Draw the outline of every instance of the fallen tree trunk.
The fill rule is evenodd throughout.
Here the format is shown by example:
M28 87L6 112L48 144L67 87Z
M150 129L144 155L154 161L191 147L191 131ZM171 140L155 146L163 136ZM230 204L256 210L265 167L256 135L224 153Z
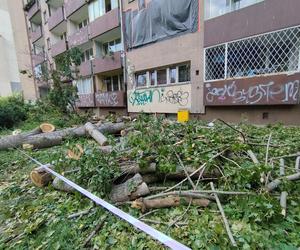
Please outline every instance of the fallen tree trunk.
M140 174L136 174L134 177L119 185L117 185L113 186L110 196L110 199L114 202L123 202L131 200L134 200L142 196L144 196L150 193L150 191L147 185L143 180L142 176Z
M51 174L46 171L43 167L38 167L31 171L30 176L31 179L34 184L39 187L44 187L48 185L52 180L53 178Z
M158 199L148 200L141 198L132 202L132 203L131 207L134 208L142 210L143 213L147 211L148 210L158 208L162 208L177 207L177 206L189 204L189 203L191 199L191 204L195 206L206 207L211 203L208 199L198 199L182 198L178 196L174 196L176 197L170 197Z
M97 143L101 146L107 146L108 144L108 139L99 131L98 131L97 127L89 122L85 124L85 128L89 135L93 138L94 138Z
M26 135L26 133L13 136L7 136L0 139L0 150L5 150L11 148L20 147L24 144L34 145L35 148L42 148L55 146L60 145L65 138L70 137L83 137L87 135L86 133L85 126L80 126L82 127L68 128L57 131L52 132L33 135ZM105 123L96 128L97 130L102 133L115 134L120 133L121 130L125 128L125 123Z

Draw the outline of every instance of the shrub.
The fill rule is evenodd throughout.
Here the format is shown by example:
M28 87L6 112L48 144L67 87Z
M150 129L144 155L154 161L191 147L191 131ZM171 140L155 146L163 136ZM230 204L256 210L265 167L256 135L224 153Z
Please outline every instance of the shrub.
M0 128L11 128L18 124L20 122L25 120L26 118L26 105L24 102L23 98L20 96L13 96L9 97L0 97Z

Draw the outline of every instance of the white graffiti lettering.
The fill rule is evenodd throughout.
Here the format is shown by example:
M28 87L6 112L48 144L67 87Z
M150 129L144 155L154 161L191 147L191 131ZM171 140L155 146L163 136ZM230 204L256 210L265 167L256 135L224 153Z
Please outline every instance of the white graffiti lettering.
M107 92L105 93L98 93L96 96L97 101L100 105L109 106L117 106L119 103L118 97L117 93L111 92Z

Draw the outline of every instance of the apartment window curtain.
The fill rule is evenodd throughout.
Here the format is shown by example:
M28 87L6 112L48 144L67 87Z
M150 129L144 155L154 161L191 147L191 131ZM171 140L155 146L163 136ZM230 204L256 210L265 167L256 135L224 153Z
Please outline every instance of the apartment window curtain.
M94 92L93 89L93 85L92 80L91 78L87 78L85 79L81 79L77 81L77 86L78 94L89 94Z

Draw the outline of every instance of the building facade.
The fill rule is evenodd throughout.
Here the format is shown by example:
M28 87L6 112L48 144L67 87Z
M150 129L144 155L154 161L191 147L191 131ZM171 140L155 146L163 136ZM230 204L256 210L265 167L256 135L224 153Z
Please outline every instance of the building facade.
M9 96L16 93L21 93L26 100L35 100L36 96L34 80L26 74L22 74L19 72L28 67L31 67L31 58L29 54L29 46L25 24L25 18L20 19L15 17L23 17L23 6L21 1L10 1L4 0L0 2L0 54L0 96Z
M288 124L300 124L299 92L300 46L300 18L297 12L300 6L299 0L249 0L98 0L92 1L76 0L31 0L26 12L32 33L31 40L35 56L34 65L38 73L45 60L44 54L50 55L50 65L56 56L73 47L79 47L83 52L80 68L80 77L77 81L79 96L78 108L92 108L103 114L110 112L149 113L176 114L180 109L189 110L193 117L209 120L219 117L228 121L237 122L244 120L256 123L282 122Z

